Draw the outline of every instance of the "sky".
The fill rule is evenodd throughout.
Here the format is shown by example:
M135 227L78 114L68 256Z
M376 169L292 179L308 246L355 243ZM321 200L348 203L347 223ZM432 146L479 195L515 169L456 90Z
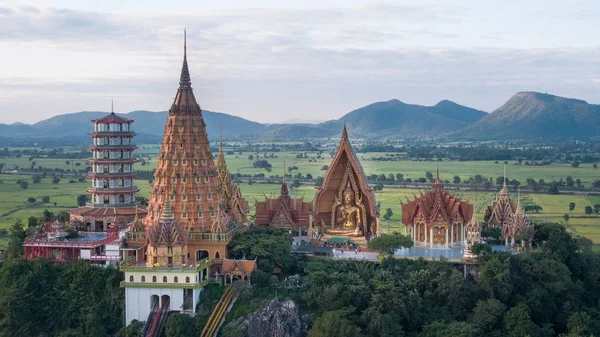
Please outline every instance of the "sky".
M55 115L80 111L109 111L112 98L117 113L138 110L164 111L169 109L176 92L183 56L183 30L187 28L187 54L194 92L202 109L222 112L259 122L272 123L293 120L321 120L336 119L353 110L374 102L397 99L410 104L433 105L445 99L489 112L497 108L518 91L538 91L600 103L600 7L599 1L510 0L330 1L322 0L284 1L276 0L240 1L68 0L22 1L0 0L0 123L34 123Z

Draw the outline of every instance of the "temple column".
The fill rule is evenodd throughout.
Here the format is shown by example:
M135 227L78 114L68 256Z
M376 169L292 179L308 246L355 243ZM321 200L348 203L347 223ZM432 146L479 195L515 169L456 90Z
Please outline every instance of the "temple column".
M461 245L463 245L465 240L464 233L464 223L461 223Z
M424 236L423 244L426 248L427 244L427 240L428 236L427 235L427 231L425 227L424 228L424 233L425 231Z
M376 220L376 232L373 234L378 237L381 236L381 221L379 217L377 217Z
M416 233L416 240L420 240L420 224L416 224L416 229L415 227Z
M453 246L454 242L454 224L452 224L450 236L450 246Z
M312 213L310 214L309 215L309 223L308 236L308 240L311 241L313 237L314 226L313 223L313 217Z
M446 228L446 240L445 245L447 249L449 246L449 231L447 227Z
M430 228L430 238L429 236L430 242L430 247L433 248L433 228Z
M405 224L404 229L404 234L406 237L407 233L407 228Z

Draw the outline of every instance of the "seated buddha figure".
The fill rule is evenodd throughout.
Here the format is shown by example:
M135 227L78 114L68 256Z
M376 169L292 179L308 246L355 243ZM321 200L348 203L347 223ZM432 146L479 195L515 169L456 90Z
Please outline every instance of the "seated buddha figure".
M361 208L356 205L354 193L348 185L343 194L344 202L337 207L335 217L335 226L338 231L342 231L357 236L362 235L361 224Z

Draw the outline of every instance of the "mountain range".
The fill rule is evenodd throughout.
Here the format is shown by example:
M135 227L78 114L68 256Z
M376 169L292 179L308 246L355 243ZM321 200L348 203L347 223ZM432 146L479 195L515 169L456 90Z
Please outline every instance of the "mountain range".
M302 123L280 124L262 124L224 113L203 111L208 133L211 139L217 139L222 124L224 137L228 139L276 141L334 137L340 134L342 126L346 124L352 137L370 139L421 139L442 138L448 140L528 140L588 138L600 135L600 105L589 104L584 101L535 92L519 92L511 97L505 104L490 113L460 105L451 101L443 100L433 106L426 106L404 103L396 99L374 103L352 111L338 119L314 124ZM57 138L66 137L85 140L91 128L90 120L103 116L107 112L86 111L55 116L34 124L15 123L10 125L0 124L0 136L11 138ZM167 112L133 111L120 116L135 120L134 128L138 134L137 143L159 143L163 133Z

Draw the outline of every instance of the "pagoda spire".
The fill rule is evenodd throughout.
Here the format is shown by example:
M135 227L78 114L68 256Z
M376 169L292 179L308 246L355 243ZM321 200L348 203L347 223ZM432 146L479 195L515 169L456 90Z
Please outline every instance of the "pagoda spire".
M114 114L114 101L115 100L111 99L111 114Z
M283 180L281 188L280 195L286 197L289 195L289 191L286 182L286 165L285 160L284 158L283 173Z
M188 66L187 61L187 46L186 31L184 28L184 56L181 74L180 79L180 88L186 87L190 87L191 85L191 80Z

